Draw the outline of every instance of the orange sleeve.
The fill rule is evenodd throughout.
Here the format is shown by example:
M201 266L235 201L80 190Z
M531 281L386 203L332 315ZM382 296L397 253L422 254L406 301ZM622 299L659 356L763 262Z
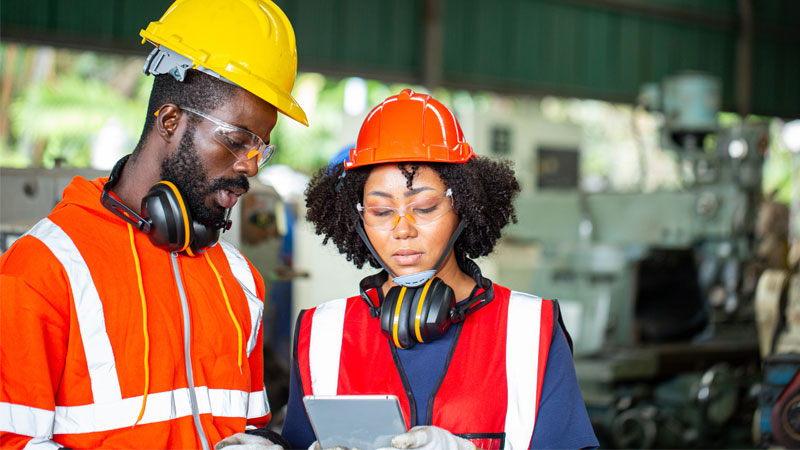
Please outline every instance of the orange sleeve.
M38 239L24 235L0 259L0 360L0 405L11 420L0 429L0 447L20 448L25 446L30 436L38 435L43 438L52 438L56 394L65 364L69 331L71 295L67 278L60 263ZM50 436L41 435L49 430Z

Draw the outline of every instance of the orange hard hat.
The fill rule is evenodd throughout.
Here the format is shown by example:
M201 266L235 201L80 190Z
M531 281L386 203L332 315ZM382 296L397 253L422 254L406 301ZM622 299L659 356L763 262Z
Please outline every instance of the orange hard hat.
M430 162L463 163L476 156L471 147L464 139L462 131L454 115L441 103L428 95L415 93L408 88L395 96L390 97L374 108L367 116L361 128L355 148L350 149L349 160L344 163L346 169L375 164L395 162Z

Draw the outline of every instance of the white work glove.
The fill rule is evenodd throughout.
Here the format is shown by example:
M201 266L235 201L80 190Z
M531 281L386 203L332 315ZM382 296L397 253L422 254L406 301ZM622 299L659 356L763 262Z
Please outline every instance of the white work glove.
M416 426L406 433L400 434L392 438L392 449L409 449L432 450L473 450L477 448L470 441L456 436L444 429L434 426Z
M283 450L282 446L275 444L271 441L263 437L255 435L243 433L237 433L219 441L213 449L218 450L225 448L227 450Z
M308 450L360 450L356 448L338 447L340 446L325 448L327 449L323 449L321 445L319 445L319 441L314 441L308 446Z
M356 448L350 449L349 449L345 447L337 446L326 449L322 448L318 441L314 441L308 448L308 450L360 450Z

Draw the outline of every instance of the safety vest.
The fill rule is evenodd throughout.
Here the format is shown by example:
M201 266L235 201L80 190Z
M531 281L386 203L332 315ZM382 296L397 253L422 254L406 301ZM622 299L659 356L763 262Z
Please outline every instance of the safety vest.
M494 300L456 326L455 345L446 364L445 375L433 393L433 401L426 419L419 422L435 425L470 440L480 448L528 448L533 434L549 347L557 318L551 301L494 285ZM334 300L302 313L296 333L296 356L304 395L329 395L392 394L398 396L407 426L416 423L414 402L428 399L414 399L401 368L396 363L396 348L381 334L379 321L370 317L368 308L359 296Z
M17 359L15 367L4 366L0 413L0 437L7 446L25 445L22 437L31 436L26 448L58 448L59 444L73 448L213 448L214 443L251 425L266 425L271 414L263 384L261 343L262 281L239 251L223 240L204 255L192 258L156 249L142 232L129 235L123 221L104 215L101 206L92 216L67 207L40 221L3 256L34 254L56 289L47 299L59 313L55 315L35 292L4 285L3 357ZM28 305L29 313L55 319L46 325L63 334L64 342L47 342L51 335L24 335L11 343L8 314L27 314L13 310L15 304ZM138 284L131 247L134 242L143 282ZM27 295L8 307L10 295ZM11 370L30 378L20 383L20 375L10 375ZM143 359L146 345L150 348L147 365ZM140 301L140 286L144 291L146 301ZM229 301L223 300L222 286Z

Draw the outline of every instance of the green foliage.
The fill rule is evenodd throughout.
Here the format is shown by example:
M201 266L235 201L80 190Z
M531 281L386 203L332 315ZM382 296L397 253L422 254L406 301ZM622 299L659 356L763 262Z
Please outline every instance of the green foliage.
M135 142L141 129L152 79L138 74L134 77L120 75L143 63L139 58L130 58L86 52L56 51L46 72L30 81L23 79L36 69L28 67L27 71L18 68L13 75L18 82L8 112L11 134L4 137L0 153L0 164L7 165L33 164L52 167L57 159L70 167L87 167L90 163L92 142L102 128L112 120L122 126L131 141ZM20 46L20 53L28 55L27 60L33 60L44 52L41 48ZM43 149L41 154L29 155L31 143Z
M13 132L17 135L24 135L47 141L42 160L47 165L57 158L63 159L68 165L76 167L85 167L89 165L91 140L110 118L116 119L134 136L143 124L141 99L129 99L110 86L96 79L81 77L73 72L56 79L53 83L41 82L28 86L11 105L10 111Z

